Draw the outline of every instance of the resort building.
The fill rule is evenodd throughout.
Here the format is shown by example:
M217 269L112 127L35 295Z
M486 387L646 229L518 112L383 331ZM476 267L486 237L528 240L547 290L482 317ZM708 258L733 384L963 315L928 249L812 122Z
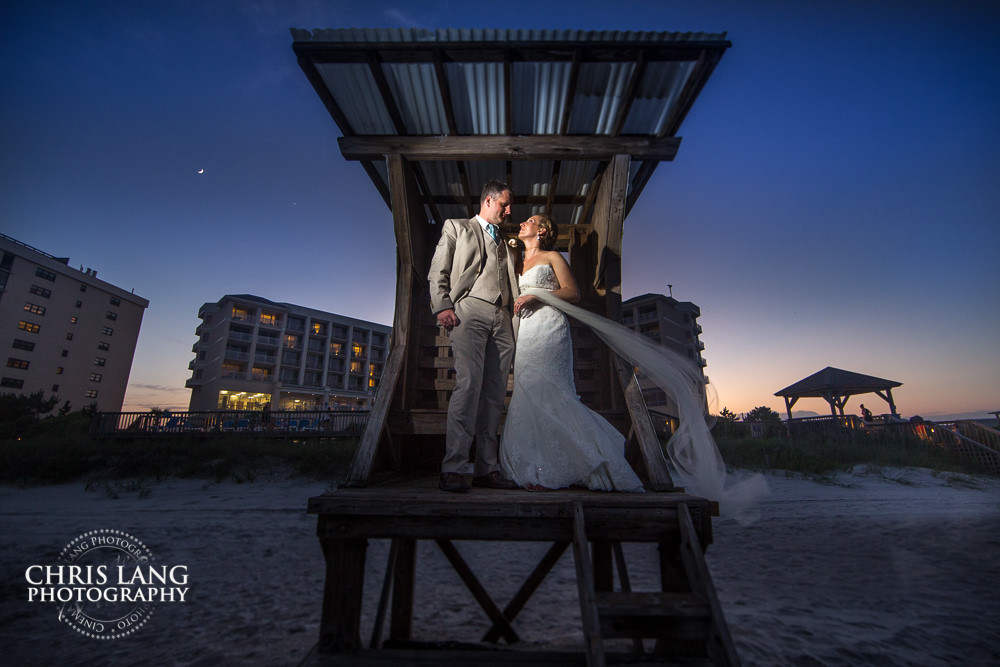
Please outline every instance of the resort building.
M705 346L700 340L702 328L697 319L701 314L698 306L690 302L680 302L672 297L661 294L649 293L623 301L623 324L663 346L670 348L688 358L704 377L704 368L707 364L702 355ZM640 376L640 386L648 409L667 416L677 417L677 406L664 391Z
M189 366L193 373L185 385L191 389L190 410L254 410L269 405L272 410L326 410L369 409L380 379L389 347L391 327L287 303L277 303L252 295L226 295L216 303L206 303L199 310L200 325L195 329L198 340L192 348L196 356Z
M60 404L68 401L74 410L95 404L100 411L121 411L143 315L149 301L99 279L95 270L69 267L69 258L58 258L0 233L0 345L6 352L6 361L0 381L0 393L32 394L41 391L46 398L58 397Z

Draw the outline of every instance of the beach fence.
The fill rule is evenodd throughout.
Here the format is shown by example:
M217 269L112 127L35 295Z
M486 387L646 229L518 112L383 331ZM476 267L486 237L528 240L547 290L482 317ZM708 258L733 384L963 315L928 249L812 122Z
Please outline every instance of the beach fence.
M242 437L271 438L342 437L359 437L363 431L369 416L369 411L278 411L268 412L257 410L253 411L194 411L178 412L166 411L144 412L97 412L91 422L90 435L94 437L142 437L238 435Z
M836 415L831 416L794 419L786 421L791 441L821 438L845 439L878 442L919 442L944 449L992 474L1000 474L1000 432L974 420L962 420L935 422L916 418L907 422L887 414L868 421L854 415Z

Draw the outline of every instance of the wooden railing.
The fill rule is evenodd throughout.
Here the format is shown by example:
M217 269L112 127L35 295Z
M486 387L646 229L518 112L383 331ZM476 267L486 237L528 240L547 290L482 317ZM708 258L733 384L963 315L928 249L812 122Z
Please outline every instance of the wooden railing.
M345 437L360 436L368 419L369 411L276 411L269 413L257 410L251 411L132 412L98 412L92 420L90 434L95 437L147 437L177 435L203 436L227 434L255 437Z

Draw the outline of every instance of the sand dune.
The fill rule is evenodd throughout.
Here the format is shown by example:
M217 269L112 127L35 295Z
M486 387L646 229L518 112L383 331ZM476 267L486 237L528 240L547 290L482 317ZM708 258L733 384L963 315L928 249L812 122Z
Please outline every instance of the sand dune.
M0 604L0 636L5 664L130 665L296 664L317 640L324 565L315 532L315 518L305 513L306 497L323 492L325 485L280 475L246 484L170 480L129 489L114 485L88 489L79 484L22 489L0 486L0 570L3 592ZM877 472L859 470L818 481L768 474L772 495L762 504L762 519L749 527L724 518L714 520L715 541L706 555L739 654L745 665L1000 665L1000 603L994 587L1000 579L1000 479L893 469ZM186 603L160 603L146 625L129 637L103 641L85 637L57 620L57 604L27 602L24 571L29 565L55 563L62 548L83 532L103 528L120 529L144 541L159 562L188 565L191 589ZM415 635L426 638L477 641L486 628L486 619L434 544L419 544ZM576 647L580 638L573 558L568 552L514 624L527 644ZM545 544L494 545L470 542L457 545L497 601L504 603L546 548ZM364 632L368 634L388 544L376 540L370 545ZM655 558L645 545L625 545L635 587L655 587Z

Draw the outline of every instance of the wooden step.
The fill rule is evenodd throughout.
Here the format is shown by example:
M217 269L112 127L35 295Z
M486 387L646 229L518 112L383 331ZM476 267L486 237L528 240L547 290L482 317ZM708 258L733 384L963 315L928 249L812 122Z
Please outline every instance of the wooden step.
M708 634L712 611L708 602L691 593L653 592L596 592L596 601L601 630L602 638L654 638L668 640L704 640Z

